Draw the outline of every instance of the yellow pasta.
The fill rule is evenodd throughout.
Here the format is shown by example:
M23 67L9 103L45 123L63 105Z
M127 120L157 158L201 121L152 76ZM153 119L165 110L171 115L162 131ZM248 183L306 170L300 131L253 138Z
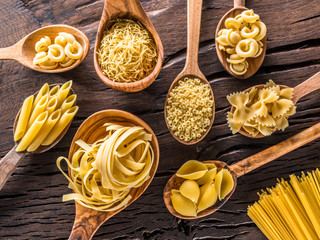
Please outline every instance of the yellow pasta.
M234 186L234 183L233 178L230 172L226 169L221 169L217 174L215 177L215 185L217 194L219 198L219 200L221 200L223 199L230 193Z
M28 129L30 127L35 120L41 113L45 111L48 101L49 97L48 98L48 94L47 94L43 96L37 104L33 110L29 119L28 125Z
M182 194L178 193L174 193L171 197L171 201L174 208L177 212L184 216L191 216L195 217L197 215L196 208L195 204L189 199L183 196Z
M48 112L46 111L47 112L43 112L39 115L38 116L27 131L25 135L23 136L16 149L17 152L20 152L26 150L27 148L39 132L46 121L48 117Z
M35 107L38 103L42 97L48 94L50 89L49 90L49 86L48 83L45 83L41 88L36 96L34 101L33 103L33 107L32 109L36 108Z
M61 86L58 85L54 86L54 87L50 89L49 93L49 97L50 99L57 96L57 95L59 91L60 87Z
M181 166L181 168L177 171L176 175L179 177L180 177L191 180L195 180L199 179L204 176L208 169L206 165L198 161L194 160L190 160Z
M56 139L63 131L72 120L74 116L77 112L79 107L75 106L66 111L55 125L43 142L42 141L41 145L47 146L53 143Z
M32 108L33 104L34 96L32 95L25 99L22 106L21 111L19 116L18 121L14 134L14 141L18 141L21 137L22 138L26 131L30 115L31 115Z
M71 80L67 82L61 86L57 93L58 102L57 106L60 107L62 104L64 100L65 100L69 93L72 85L72 80Z
M37 42L35 46L35 51L38 53L42 52L46 52L48 49L48 47L51 43L51 41L49 37L46 36L42 38L41 37L40 41Z
M43 64L49 61L50 58L49 57L46 52L40 52L36 54L33 60L33 64L35 65L39 64Z
M181 184L180 189L179 188L181 194L185 197L191 200L192 202L197 203L200 195L200 190L199 186L196 181L190 180L186 180Z
M53 44L48 47L49 51L48 49L48 55L51 61L55 62L59 62L63 60L65 58L65 54L64 50L62 46L58 44Z
M73 106L76 100L77 96L76 94L71 94L73 95L68 96L64 101L61 106L61 110L62 114L67 110Z
M81 45L81 44L76 41L75 40L73 44L69 43L66 45L65 49L65 53L70 59L74 59L75 60L80 59L83 53L83 49Z
M212 206L216 203L218 194L217 193L215 183L211 182L204 185L200 188L200 193L201 191L199 202L197 211L200 212Z
M57 105L58 102L57 97L52 97L54 98L48 98L51 100L49 100L47 105L46 107L46 111L48 111L48 115L52 115L50 114L56 109Z
M41 130L36 136L27 149L28 152L32 152L38 149L38 148L47 136L59 119L61 115L61 109L58 109L51 114L45 122Z

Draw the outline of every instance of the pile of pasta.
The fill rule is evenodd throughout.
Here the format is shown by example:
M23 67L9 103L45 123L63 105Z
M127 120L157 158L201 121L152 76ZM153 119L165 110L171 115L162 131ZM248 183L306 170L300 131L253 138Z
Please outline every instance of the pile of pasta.
M140 126L129 127L111 123L106 123L106 137L98 140L92 144L88 144L81 140L75 141L79 148L73 155L71 160L60 156L57 160L57 166L69 182L69 187L74 193L63 195L63 201L67 201L74 200L83 206L96 210L108 212L117 210L127 205L131 198L130 191L133 188L138 188L150 178L150 173L154 160L154 152L151 146L152 135L148 133ZM61 165L62 159L66 162L70 170L70 177L62 170Z
M233 134L237 133L242 129L254 137L260 133L265 136L268 136L278 129L283 130L289 126L287 118L296 113L296 108L292 100L294 88L282 88L271 80L268 81L263 88L258 89L254 87L248 92L244 92L234 93L226 97L232 106L233 106L235 110L227 113L227 120L230 128Z
M55 69L59 66L63 68L69 67L82 57L83 53L83 48L80 43L76 41L75 37L71 33L60 32L54 40L54 45L50 38L46 36L40 39L35 45L35 50L37 53L33 60L33 65L39 65L40 68L47 70L51 70Z
M319 168L306 174L302 172L301 176L290 175L290 181L286 181L283 179L279 180L276 186L272 188L268 188L260 194L258 194L260 199L251 206L248 207L248 215L266 236L269 240L297 240L320 239L320 173Z
M209 85L201 82L201 80L197 78L187 78L179 80L178 84L170 91L167 101L166 112L167 123L174 135L182 140L187 141L193 140L201 137L207 130L210 125L213 112L213 101Z
M154 69L156 65L158 53L154 40L148 30L138 21L127 19L116 19L111 27L104 32L100 45L97 51L97 56L100 67L103 73L111 80L117 82L128 83L141 80L148 76Z
M230 65L230 70L236 75L242 75L246 73L249 66L248 61L247 63L246 58L255 58L260 56L263 51L263 43L260 41L265 37L267 29L265 24L259 20L259 15L255 14L252 10L246 10L241 13L234 18L227 18L225 21L225 28L220 30L217 37L216 36L216 41L220 50L225 51L230 55L227 61Z
M218 172L216 165L212 163L202 163L195 160L191 160L187 162L177 171L176 176L185 179L180 186L179 189L171 189L171 203L176 212L184 216L191 216L196 217L198 213L213 206L218 200L222 200L230 193L234 186L234 181L232 176L227 169L222 169Z
M43 85L36 96L32 95L25 99L22 106L14 134L14 140L19 142L16 151L18 152L26 150L30 152L36 151L40 146L47 146L52 144L59 136L72 120L78 110L78 106L74 106L77 96L74 94L69 95L70 90L72 85L72 81L69 81L61 86L57 85L50 89L49 85L47 83Z

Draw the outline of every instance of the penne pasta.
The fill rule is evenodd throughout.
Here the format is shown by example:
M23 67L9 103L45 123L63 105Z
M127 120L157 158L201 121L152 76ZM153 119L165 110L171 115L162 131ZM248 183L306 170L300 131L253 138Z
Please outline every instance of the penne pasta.
M58 92L60 88L60 86L58 85L54 86L49 92L49 97L50 99L56 96L57 96Z
M76 100L77 96L78 95L73 94L71 95L65 99L66 100L62 103L61 108L62 115L66 110L67 110L73 106Z
M46 107L46 111L48 111L48 115L49 115L55 111L58 101L57 102L57 98L56 96L52 98L48 101L48 103Z
M28 123L28 128L30 127L35 120L41 113L45 111L48 101L49 97L48 99L48 94L47 94L43 96L37 104L33 110Z
M40 144L46 146L52 144L56 139L63 131L72 120L74 116L77 112L78 110L78 106L74 106L66 111L59 120L42 143Z
M42 97L49 93L49 87L48 83L45 83L41 88L38 93L33 103L33 108L32 108L33 110Z
M65 99L66 99L68 95L72 85L72 80L69 81L62 85L57 94L58 98L58 105L56 106L60 107Z
M43 129L35 138L32 142L27 149L28 152L32 152L38 149L38 148L46 137L47 137L50 132L60 118L61 114L61 109L57 109L59 110L54 111L48 118L44 124L42 129Z
M26 131L28 123L29 117L30 117L34 99L34 96L32 95L25 99L22 106L18 121L15 131L14 136L14 141L16 141L23 137L23 136Z
M46 111L47 112L43 112L37 117L19 143L16 149L17 152L20 152L25 150L30 144L37 135L46 121L48 117L48 112Z

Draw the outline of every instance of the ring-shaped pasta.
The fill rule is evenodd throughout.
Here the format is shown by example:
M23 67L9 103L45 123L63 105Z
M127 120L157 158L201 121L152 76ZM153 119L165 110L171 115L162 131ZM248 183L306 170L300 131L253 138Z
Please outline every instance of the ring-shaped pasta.
M40 52L36 54L33 60L33 64L35 65L43 63L49 60L49 57L46 52Z
M226 50L225 50L228 54L233 55L231 54L236 54L235 48L226 48Z
M262 40L265 36L267 31L266 25L262 22L261 21L257 21L255 24L259 29L259 34L253 38L257 41L258 41Z
M243 62L247 59L242 57L241 57L236 54L232 54L228 59L227 57L227 62L233 64L238 64Z
M60 63L59 61L59 65L64 68L71 66L75 61L76 60L69 58L67 55Z
M255 23L258 19L259 21L259 15L255 14L254 13L252 9L251 10L247 10L242 12L241 15L244 21L250 23Z
M238 30L240 27L240 23L234 18L227 18L225 21L225 27L230 29L231 28L235 30Z
M58 44L62 46L63 47L65 47L67 44L67 40L64 36L60 36L60 35L56 37L55 40L55 44Z
M72 59L79 59L81 58L83 53L83 49L80 43L76 41L75 40L73 44L68 43L65 48L65 52L68 57Z
M75 38L72 34L64 32L60 32L59 35L60 36L64 37L66 39L67 43L69 43L73 44L75 40Z
M255 24L252 24L250 28L246 27L244 27L241 31L241 36L244 38L252 38L256 37L259 33L260 32L260 28Z
M36 52L38 52L38 53L43 51L47 51L48 49L48 47L51 43L51 39L47 36L46 36L42 38L37 42L36 41L35 48Z
M247 72L246 61L243 62L238 64L230 64L230 68L231 72L232 72L236 75L242 75L246 73Z
M62 46L58 44L53 44L48 47L49 48L48 55L51 61L55 62L59 62L63 60L65 58L65 54L64 50Z
M39 64L40 68L47 70L52 70L57 68L58 66L58 62L55 62L49 59L49 60L43 63Z
M236 52L239 56L247 58L247 57L251 57L255 55L258 51L258 47L259 47L257 42L253 39L244 39L246 40L242 40L237 44L236 48Z
M225 35L225 33L226 33L228 29L222 29L218 32L218 36Z
M258 49L257 53L252 57L254 58L259 57L263 51L263 48L262 47L258 45L259 46Z
M229 46L229 44L226 39L226 36L224 35L222 35L218 37L217 36L216 41L220 44L218 45L225 46Z
M225 36L226 36L226 39L230 46L235 47L238 42L242 39L239 33L239 32L234 31L232 29L228 30L228 31Z

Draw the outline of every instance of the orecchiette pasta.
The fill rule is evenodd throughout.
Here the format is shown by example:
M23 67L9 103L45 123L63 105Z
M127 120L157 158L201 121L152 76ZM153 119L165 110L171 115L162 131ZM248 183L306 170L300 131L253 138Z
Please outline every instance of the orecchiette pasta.
M225 51L231 55L227 59L231 72L236 75L242 75L246 73L249 66L248 61L247 63L246 58L255 58L260 56L263 51L263 45L261 41L265 36L267 30L265 24L259 20L259 15L254 14L253 10L246 10L241 13L234 18L227 18L225 21L225 29L221 29L218 33L218 35L216 38L217 46L221 51Z
M260 89L254 87L248 92L234 93L226 97L234 109L233 113L228 112L227 117L228 124L233 134L237 133L242 129L254 137L259 133L259 132L265 136L271 135L275 130L279 129L283 131L288 125L287 118L295 113L296 109L292 101L293 93L293 88L282 88L282 89L271 80L266 83L264 87Z
M60 32L58 36L54 40L54 44L51 44L51 39L47 36L43 37L37 42L35 46L36 54L33 60L33 65L39 65L40 68L47 70L51 70L55 69L60 66L61 68L65 68L70 66L76 62L76 61L82 57L83 53L83 48L80 43L76 41L75 37L71 34L63 32Z

